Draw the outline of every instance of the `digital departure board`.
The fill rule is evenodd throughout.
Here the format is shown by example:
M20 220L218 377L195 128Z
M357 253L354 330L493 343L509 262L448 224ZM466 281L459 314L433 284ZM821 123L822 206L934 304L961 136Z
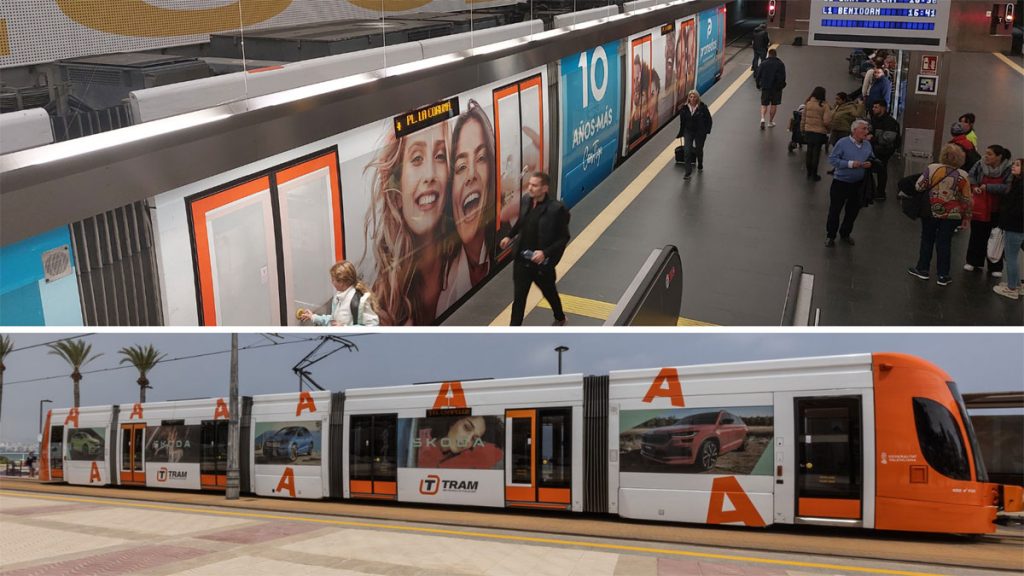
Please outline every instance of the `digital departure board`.
M808 43L812 45L836 46L856 48L868 46L938 51L945 49L951 0L812 0Z

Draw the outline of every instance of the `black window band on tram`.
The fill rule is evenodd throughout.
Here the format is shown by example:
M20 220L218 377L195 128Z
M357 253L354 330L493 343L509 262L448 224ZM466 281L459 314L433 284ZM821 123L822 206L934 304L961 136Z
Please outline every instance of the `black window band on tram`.
M955 382L950 381L946 383L957 404L958 410L964 425L971 447L975 470L976 480L979 482L988 482L989 479L978 439L971 420L968 415L965 403L961 395Z
M890 45L921 45L938 46L940 42L939 38L916 37L901 37L874 35L837 34L823 33L814 33L814 39L820 41L849 42L857 42L867 44Z
M919 444L926 461L934 469L941 474L952 479L970 481L971 475L965 445L958 426L951 412L941 404L928 398L914 397L913 401L914 415Z

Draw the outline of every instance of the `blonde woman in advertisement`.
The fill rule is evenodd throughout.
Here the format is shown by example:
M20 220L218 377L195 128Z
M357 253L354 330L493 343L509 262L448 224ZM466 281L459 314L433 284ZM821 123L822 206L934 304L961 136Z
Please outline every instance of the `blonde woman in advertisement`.
M372 245L377 265L377 273L372 288L381 325L428 325L434 321L446 271L454 252L444 216L449 174L450 136L447 121L397 139L389 129L375 159L365 169L373 171L371 209L367 215L366 232Z
M482 107L474 100L469 100L466 112L459 116L455 123L452 135L452 158L448 184L449 201L445 212L457 232L461 244L448 271L437 307L437 315L441 314L489 274L495 234L495 140L490 120Z

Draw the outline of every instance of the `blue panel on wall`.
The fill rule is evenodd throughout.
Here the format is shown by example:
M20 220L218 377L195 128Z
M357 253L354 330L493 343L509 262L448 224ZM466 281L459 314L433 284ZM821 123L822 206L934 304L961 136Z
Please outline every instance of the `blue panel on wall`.
M61 227L25 240L6 246L0 247L0 295L29 284L35 285L39 280L44 278L42 259L42 254L47 251L63 245L71 245L71 239L68 227ZM71 265L75 265L73 253Z
M38 286L35 282L28 285L9 291L0 295L0 325L7 326L37 326L44 325L43 309Z

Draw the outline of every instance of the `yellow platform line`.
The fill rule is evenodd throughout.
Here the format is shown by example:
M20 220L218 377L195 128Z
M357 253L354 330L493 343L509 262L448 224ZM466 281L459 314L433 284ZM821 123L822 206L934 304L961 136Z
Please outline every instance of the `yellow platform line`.
M565 313L602 320L608 320L615 308L614 304L587 298L565 294L560 294L563 309ZM676 326L716 326L715 324L707 323L682 317L678 317ZM550 305L543 297L537 305L542 308L550 309Z
M331 518L297 516L252 512L245 512L134 502L120 502L112 503L108 500L54 495L27 494L20 491L0 490L0 495L16 497L73 502L157 510L216 516L311 523L325 525L411 532L494 540L620 551L744 562L761 564L899 576L942 576L931 573L872 568L790 560L782 560L739 555L696 552L644 546L636 546L573 540L562 538L536 537L417 526L408 526L365 521L343 520Z
M997 58L1001 60L1020 74L1024 76L1024 68L1003 54L998 52L991 53Z
M556 278L563 278L568 272L595 243L611 225L669 163L674 160L675 139L632 181L628 184L568 246L556 269ZM747 68L708 108L713 116L740 88L752 74ZM528 314L537 307L542 298L541 292L533 285L527 298L524 316ZM511 322L511 303L489 324L493 326L507 326ZM777 48L779 44L773 44L771 48Z

